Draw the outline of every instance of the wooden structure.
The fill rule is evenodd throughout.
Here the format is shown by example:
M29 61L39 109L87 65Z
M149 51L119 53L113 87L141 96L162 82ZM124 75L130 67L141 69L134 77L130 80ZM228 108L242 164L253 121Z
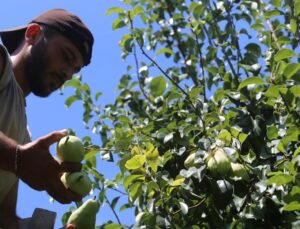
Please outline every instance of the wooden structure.
M25 218L20 221L20 229L54 229L56 214L55 212L54 212L39 208L36 208L30 218Z

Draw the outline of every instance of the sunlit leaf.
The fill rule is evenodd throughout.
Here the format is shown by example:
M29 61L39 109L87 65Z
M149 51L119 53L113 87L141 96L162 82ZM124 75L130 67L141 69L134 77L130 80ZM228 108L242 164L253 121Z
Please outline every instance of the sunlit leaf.
M264 84L264 82L262 78L258 77L250 77L252 78L248 78L241 82L238 88L238 90L240 90L245 87L251 84L257 85Z
M105 14L107 16L108 16L113 13L124 13L124 10L122 8L118 7L113 7L109 9L108 9Z
M300 202L298 201L294 201L290 203L289 203L285 205L284 204L283 210L286 211L299 211L300 209Z
M125 167L128 169L137 169L143 166L146 160L145 155L136 155L134 156L125 163Z
M284 70L283 74L288 78L290 78L296 74L300 69L300 64L296 63L291 63L287 64Z
M162 76L158 76L160 77L156 77L152 79L149 85L150 93L155 97L162 95L165 92L167 85L165 78Z
M173 53L173 51L171 49L167 48L162 48L160 49L156 52L156 54L157 56L163 53L167 53L172 55Z
M279 61L285 59L292 58L290 57L295 57L296 55L296 54L293 50L285 48L281 49L276 53L274 57L275 61Z
M282 174L278 174L271 177L267 180L267 184L275 184L279 186L282 185L287 184L293 181L293 176L286 174L280 173Z

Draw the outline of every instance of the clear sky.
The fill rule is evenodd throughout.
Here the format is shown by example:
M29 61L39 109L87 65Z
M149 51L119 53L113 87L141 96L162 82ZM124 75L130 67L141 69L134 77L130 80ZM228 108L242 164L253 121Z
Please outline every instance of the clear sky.
M16 0L3 1L0 10L0 30L8 29L14 27L26 24L32 19L43 12L52 8L63 8L76 14L84 21L94 34L95 41L93 55L91 64L82 70L83 77L83 81L88 83L91 87L92 93L100 91L104 94L100 98L100 102L103 108L105 104L113 103L116 96L115 90L119 81L120 77L126 70L126 63L122 62L121 57L121 51L118 45L119 41L126 30L112 31L112 23L116 15L105 16L106 10L114 6L124 6L119 0L103 0L75 1L67 0L63 1L55 0L45 0L41 1L31 0L22 1ZM71 90L66 90L62 96L59 92L55 92L47 98L40 98L30 95L27 98L27 115L29 127L31 131L33 140L54 130L58 130L68 128L74 129L79 137L87 135L91 136L95 144L102 144L97 136L92 136L91 131L84 128L82 121L82 115L83 111L81 102L76 102L69 110L65 107L64 102ZM50 203L50 197L44 192L38 192L31 189L25 184L21 182L19 188L19 196L17 210L20 217L25 218L31 216L35 208L42 208L57 212L55 229L62 227L61 220L62 214L75 204L62 205L56 202ZM98 170L109 178L113 178L117 170L114 164L100 161L100 157L98 157ZM100 224L109 220L116 221L113 214L107 206L103 206L100 210L97 216L97 223ZM132 211L125 211L119 214L122 223L131 225L135 219ZM54 145L51 149L51 153L55 154ZM110 194L109 198L114 198ZM121 205L117 205L117 209Z

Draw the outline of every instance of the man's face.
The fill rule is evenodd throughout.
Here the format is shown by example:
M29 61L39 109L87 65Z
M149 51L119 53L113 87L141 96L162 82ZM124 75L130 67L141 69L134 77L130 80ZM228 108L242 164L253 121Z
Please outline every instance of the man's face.
M81 55L78 50L68 39L58 33L48 38L43 37L33 45L30 54L27 56L25 66L25 76L31 91L36 95L42 97L47 97L54 91L61 87L63 83L67 80L71 79L74 73L78 72L83 65L83 61Z

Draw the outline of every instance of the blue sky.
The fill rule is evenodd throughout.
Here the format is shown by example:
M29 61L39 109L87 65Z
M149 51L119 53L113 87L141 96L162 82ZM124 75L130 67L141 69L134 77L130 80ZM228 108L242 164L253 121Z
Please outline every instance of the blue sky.
M92 63L81 71L83 75L83 81L89 84L93 93L100 91L104 94L100 98L100 103L102 107L106 104L113 103L116 96L115 90L119 81L120 76L126 71L126 64L121 59L121 52L118 43L125 31L111 31L112 23L116 16L115 15L105 16L106 10L114 6L124 6L119 0L109 0L69 1L47 0L39 1L29 0L25 1L12 0L4 2L0 8L1 21L0 26L1 30L26 24L32 19L43 12L52 8L63 8L77 14L87 25L92 30L95 40ZM54 130L58 130L68 128L74 129L79 137L87 135L91 136L95 144L101 144L99 138L84 128L82 121L82 105L78 101L69 109L65 107L64 102L66 98L72 92L69 88L61 96L59 92L54 92L49 98L40 98L30 95L27 98L27 114L29 127L31 131L33 140ZM42 208L57 212L57 216L55 228L61 228L61 216L65 212L74 204L63 205L56 202L50 203L50 197L44 192L38 192L31 189L25 184L21 182L19 188L19 194L17 210L20 217L25 218L31 216L35 208ZM116 165L110 163L102 162L99 158L98 170L109 178L113 178L117 171ZM113 214L107 206L103 206L100 210L97 216L97 223L100 224L109 220L115 221ZM125 211L119 214L122 223L127 224L131 224L134 220L134 214L130 211ZM55 154L54 145L51 149L51 153Z

